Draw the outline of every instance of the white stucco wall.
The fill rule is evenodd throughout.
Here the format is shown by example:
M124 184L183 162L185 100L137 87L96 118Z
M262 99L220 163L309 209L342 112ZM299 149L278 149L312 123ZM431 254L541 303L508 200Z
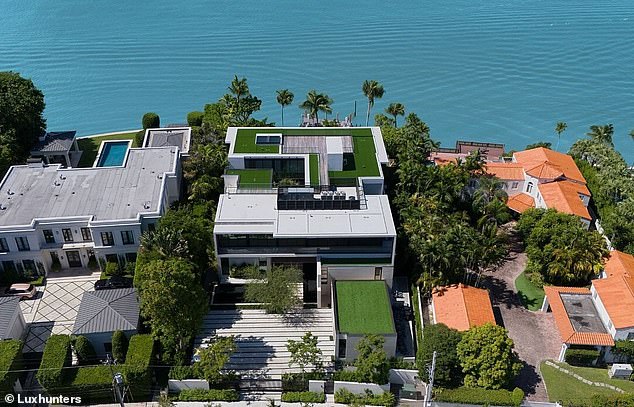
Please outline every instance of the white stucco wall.
M391 288L393 279L393 266L383 266L379 264L375 265L363 265L347 266L327 265L330 277L336 280L375 280L375 267L382 267L382 280L386 281L387 285Z

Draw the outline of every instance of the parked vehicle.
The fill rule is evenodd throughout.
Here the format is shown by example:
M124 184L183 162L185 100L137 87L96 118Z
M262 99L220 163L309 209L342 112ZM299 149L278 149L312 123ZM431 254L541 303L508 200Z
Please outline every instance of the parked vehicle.
M107 279L99 280L95 282L94 287L95 290L113 289L122 288L131 288L133 285L133 279L125 277L117 276L112 276Z
M27 283L19 283L12 285L6 289L4 295L7 296L16 296L21 298L19 299L31 299L35 296L37 292L36 288L32 285Z

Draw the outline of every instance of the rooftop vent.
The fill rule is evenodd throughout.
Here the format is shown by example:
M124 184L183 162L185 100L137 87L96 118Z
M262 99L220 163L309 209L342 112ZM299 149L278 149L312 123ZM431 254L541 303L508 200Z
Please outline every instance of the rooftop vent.
M6 210L7 209L6 206L5 206L1 204L0 205L0 210Z
M14 192L9 189L8 188L7 193L9 196L14 195Z
M66 178L67 177L62 174L61 173L59 177L61 181L62 180L65 180Z

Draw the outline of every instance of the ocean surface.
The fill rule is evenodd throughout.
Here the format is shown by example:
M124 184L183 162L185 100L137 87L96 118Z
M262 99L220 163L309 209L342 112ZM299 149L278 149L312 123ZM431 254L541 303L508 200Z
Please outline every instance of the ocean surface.
M634 2L630 0L415 0L379 1L293 0L189 1L0 0L0 70L14 70L31 79L46 95L48 127L52 130L76 129L80 135L137 128L144 111L157 111L164 123L185 123L185 114L221 97L234 74L247 77L252 92L264 101L259 115L280 123L280 109L275 100L275 89L289 88L296 94L295 104L286 108L286 124L298 124L301 111L297 106L310 88L326 93L334 99L333 110L342 117L357 108L357 123L364 123L366 102L360 88L364 79L376 79L385 86L385 96L376 102L374 112L382 111L390 102L402 102L409 112L416 112L430 125L433 137L449 147L458 139L501 142L514 149L539 140L558 142L554 129L556 121L567 121L569 128L562 134L560 150L566 150L575 139L583 137L590 124L615 124L615 144L629 163L634 162L634 142L627 133L634 128Z

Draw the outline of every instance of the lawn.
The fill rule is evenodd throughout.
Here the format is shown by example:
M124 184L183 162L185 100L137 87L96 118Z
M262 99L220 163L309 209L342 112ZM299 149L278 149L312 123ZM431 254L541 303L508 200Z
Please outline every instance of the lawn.
M340 332L351 334L386 334L395 333L395 331L390 302L388 296L385 283L381 281L337 281L336 285L337 305L337 318Z
M320 185L319 162L319 154L310 154L309 158L310 178L310 185L315 187Z
M515 281L515 286L518 292L518 295L523 305L528 309L532 311L536 311L540 310L542 305L545 294L543 289L534 285L523 272L523 273L519 275Z
M379 172L373 136L370 136L353 135L353 141L354 151L353 162L344 163L344 171L329 171L329 178L354 178L368 176L379 176Z
M87 137L78 138L77 141L79 149L83 151L78 167L92 167L96 158L100 146L103 141L112 140L132 140L132 147L137 147L135 139L136 132L122 134L110 135L95 137Z
M272 169L232 169L226 171L226 174L231 175L239 175L239 179L238 184L239 188L259 188L266 189L271 188L272 180Z
M256 145L256 134L267 133L280 133L279 129L272 128L270 129L240 129L236 136L234 149L234 153L268 153L279 154L279 145Z
M552 402L560 401L564 405L589 406L591 399L594 394L610 395L617 395L620 394L610 389L586 384L544 363L541 364L541 372L548 392L549 400ZM615 379L609 379L607 375L607 369L573 367L560 362L560 365L590 380L607 383L631 392L634 391L634 383L627 381Z

